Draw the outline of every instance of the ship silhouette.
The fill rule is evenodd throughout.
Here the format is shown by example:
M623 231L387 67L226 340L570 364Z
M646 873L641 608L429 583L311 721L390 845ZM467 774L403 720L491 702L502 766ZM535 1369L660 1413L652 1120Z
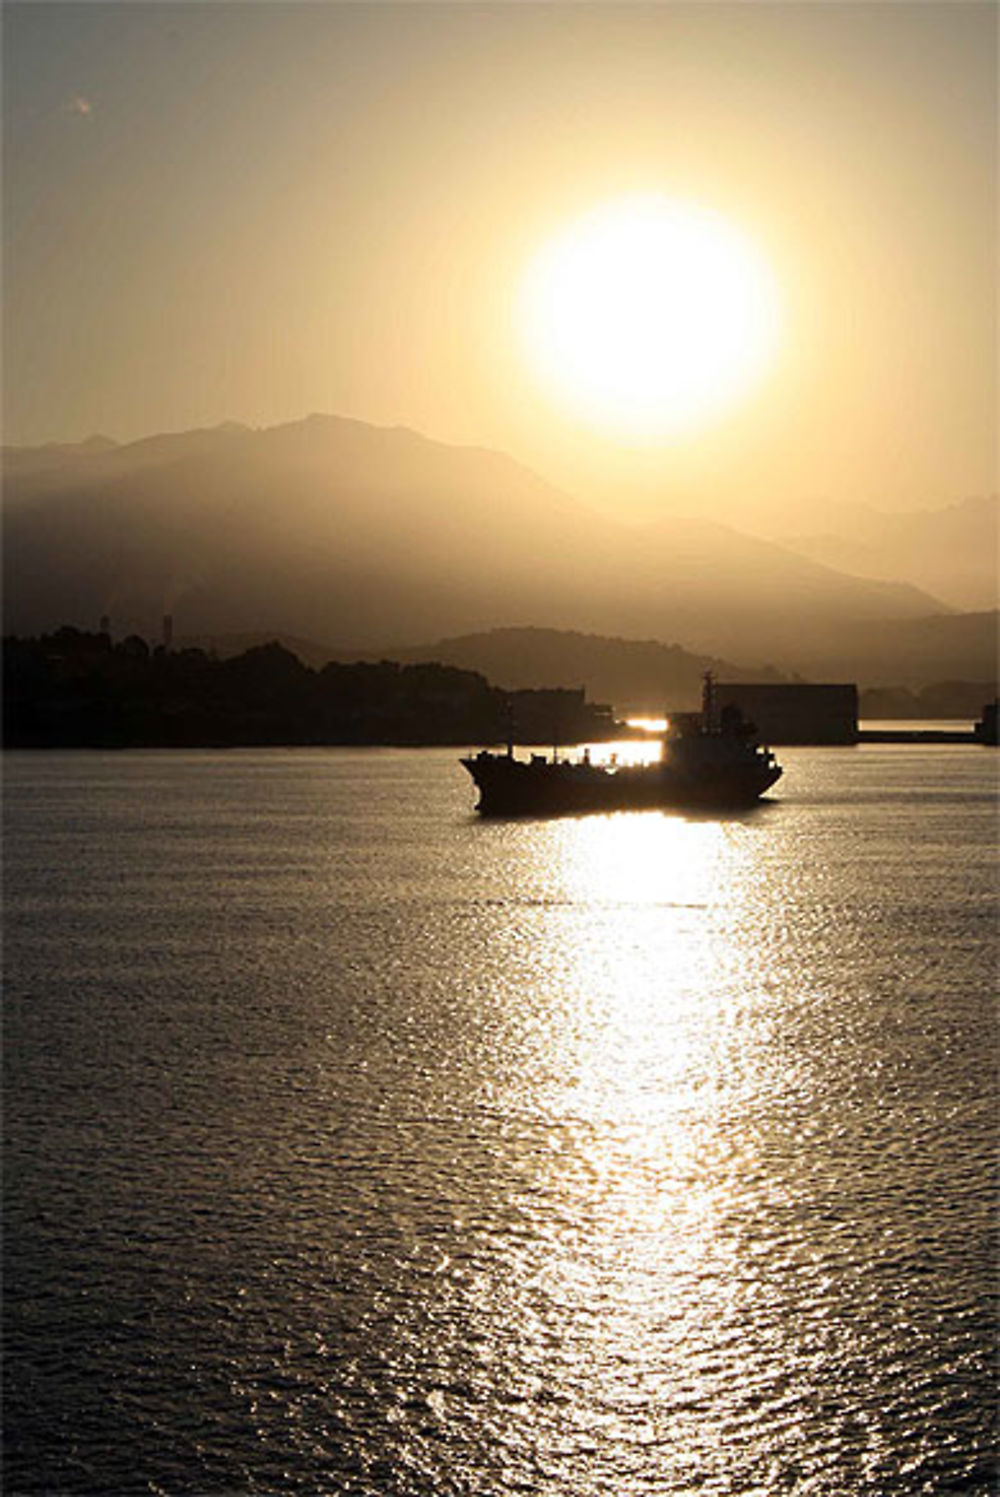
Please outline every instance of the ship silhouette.
M587 751L577 761L533 753L527 760L514 757L512 734L504 754L483 751L460 760L480 791L476 810L483 816L552 815L657 808L744 808L756 802L783 774L771 751L759 743L755 728L733 704L717 712L713 676L705 673L701 711L675 716L665 733L659 759L650 765L593 764Z

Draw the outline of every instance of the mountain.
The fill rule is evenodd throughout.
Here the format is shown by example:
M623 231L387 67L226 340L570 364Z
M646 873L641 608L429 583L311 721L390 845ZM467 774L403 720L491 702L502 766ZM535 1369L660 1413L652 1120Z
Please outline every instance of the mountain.
M329 646L287 635L277 637L256 633L174 637L174 649L195 648L224 660L276 643L315 670L329 663L394 662L401 664L435 664L476 672L506 691L584 687L588 701L613 704L617 714L660 714L667 705L682 709L698 707L705 670L726 681L780 681L786 678L768 667L750 668L708 656L695 655L676 645L591 635L526 626L505 628L417 645L391 645L364 652Z
M431 661L477 671L505 689L584 686L588 700L612 703L617 714L662 712L666 708L693 709L700 705L702 678L707 669L726 681L782 680L774 670L749 668L651 640L631 640L531 627L500 629L386 652L390 658L408 662Z
M317 416L260 431L234 425L151 437L132 443L35 450L32 459L7 451L5 513L5 628L27 634L67 623L93 628L101 614L111 614L113 632L158 637L160 615L172 612L178 634L264 633L330 640L359 651L528 623L545 628L678 642L695 652L804 672L857 620L867 629L950 610L912 586L851 577L769 542L700 520L666 520L640 528L597 514L501 453L439 444L405 428L381 428L335 416Z
M549 686L585 686L589 700L610 701L618 712L660 712L666 704L681 709L698 705L703 673L709 669L724 682L789 680L789 674L767 665L697 654L658 641L614 638L540 628L505 628L411 647L390 647L380 653L386 658L403 661L433 661L481 672L492 682L510 689ZM818 649L812 659L809 680L855 681L864 687L891 685L913 688L946 681L988 682L997 680L1000 615L995 613L942 615L886 622L876 631L863 624L846 625L827 653Z
M838 640L815 652L812 659L813 676L857 681L861 687L895 685L917 688L939 682L996 682L998 678L998 645L1000 641L1000 613L993 611L885 621L875 630L858 623L846 626Z
M480 672L494 684L510 689L584 686L590 700L611 702L619 713L660 713L667 703L678 709L697 705L703 672L709 668L723 681L780 681L790 676L768 665L692 653L675 644L601 636L535 627L509 627L415 645L385 644L373 650L346 649L282 634L276 640L304 663L318 669L329 661L386 660L408 663L437 663ZM949 684L978 683L973 694L977 704L992 691L982 684L997 680L1000 615L993 613L932 616L891 622L876 631L863 624L847 625L827 654L816 651L807 679L856 682L864 689L895 687L906 692ZM258 632L174 637L177 647L192 645L227 658L273 641L276 635Z
M34 475L69 467L77 461L107 452L118 445L111 439L97 434L80 443L66 444L50 444L34 447L18 447L4 446L2 450L2 462L5 479L9 480L13 476Z
M830 506L824 514L828 529L822 534L788 538L783 544L812 560L867 578L906 579L958 608L971 611L991 609L997 606L1000 504L996 497L974 498L936 510L884 513L865 505Z

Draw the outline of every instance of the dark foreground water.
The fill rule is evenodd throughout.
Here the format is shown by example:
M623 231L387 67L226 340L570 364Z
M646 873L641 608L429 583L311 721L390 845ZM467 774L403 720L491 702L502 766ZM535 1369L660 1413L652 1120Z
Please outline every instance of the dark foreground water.
M567 1497L981 1494L995 1491L997 1328L995 754L977 747L783 751L787 772L772 804L728 823L659 813L483 825L452 753L367 751L9 755L6 761L5 1494L377 1494L381 1497Z

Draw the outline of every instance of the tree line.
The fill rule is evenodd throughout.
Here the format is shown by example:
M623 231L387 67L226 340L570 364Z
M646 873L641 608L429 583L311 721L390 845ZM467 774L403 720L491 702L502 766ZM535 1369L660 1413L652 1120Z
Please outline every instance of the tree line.
M466 745L504 742L511 731L518 742L575 742L607 736L614 726L610 709L586 702L582 688L505 692L474 671L434 663L402 665L391 661L327 664L315 671L275 641L226 660L201 650L152 648L136 634L113 644L109 635L64 627L35 639L8 635L3 641L3 740L6 747L76 747L85 748L318 745Z
M996 686L994 682L945 681L932 683L917 689L900 686L876 686L862 690L859 697L859 716L863 719L975 719L981 714L984 705L994 697Z

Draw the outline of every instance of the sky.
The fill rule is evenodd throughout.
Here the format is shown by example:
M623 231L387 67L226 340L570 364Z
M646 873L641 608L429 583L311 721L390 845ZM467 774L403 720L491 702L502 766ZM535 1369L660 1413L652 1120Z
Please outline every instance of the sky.
M584 499L629 516L663 512L746 518L772 513L812 530L829 502L865 502L889 509L942 505L997 489L997 7L962 3L601 4L32 3L4 7L3 440L20 444L79 440L97 431L120 440L232 420L263 427L323 411L413 428L442 441L500 448ZM770 269L780 300L780 336L768 370L737 402L693 428L642 439L604 430L553 399L526 354L518 322L519 286L538 250L594 209L632 194L658 194L721 218L752 243Z

